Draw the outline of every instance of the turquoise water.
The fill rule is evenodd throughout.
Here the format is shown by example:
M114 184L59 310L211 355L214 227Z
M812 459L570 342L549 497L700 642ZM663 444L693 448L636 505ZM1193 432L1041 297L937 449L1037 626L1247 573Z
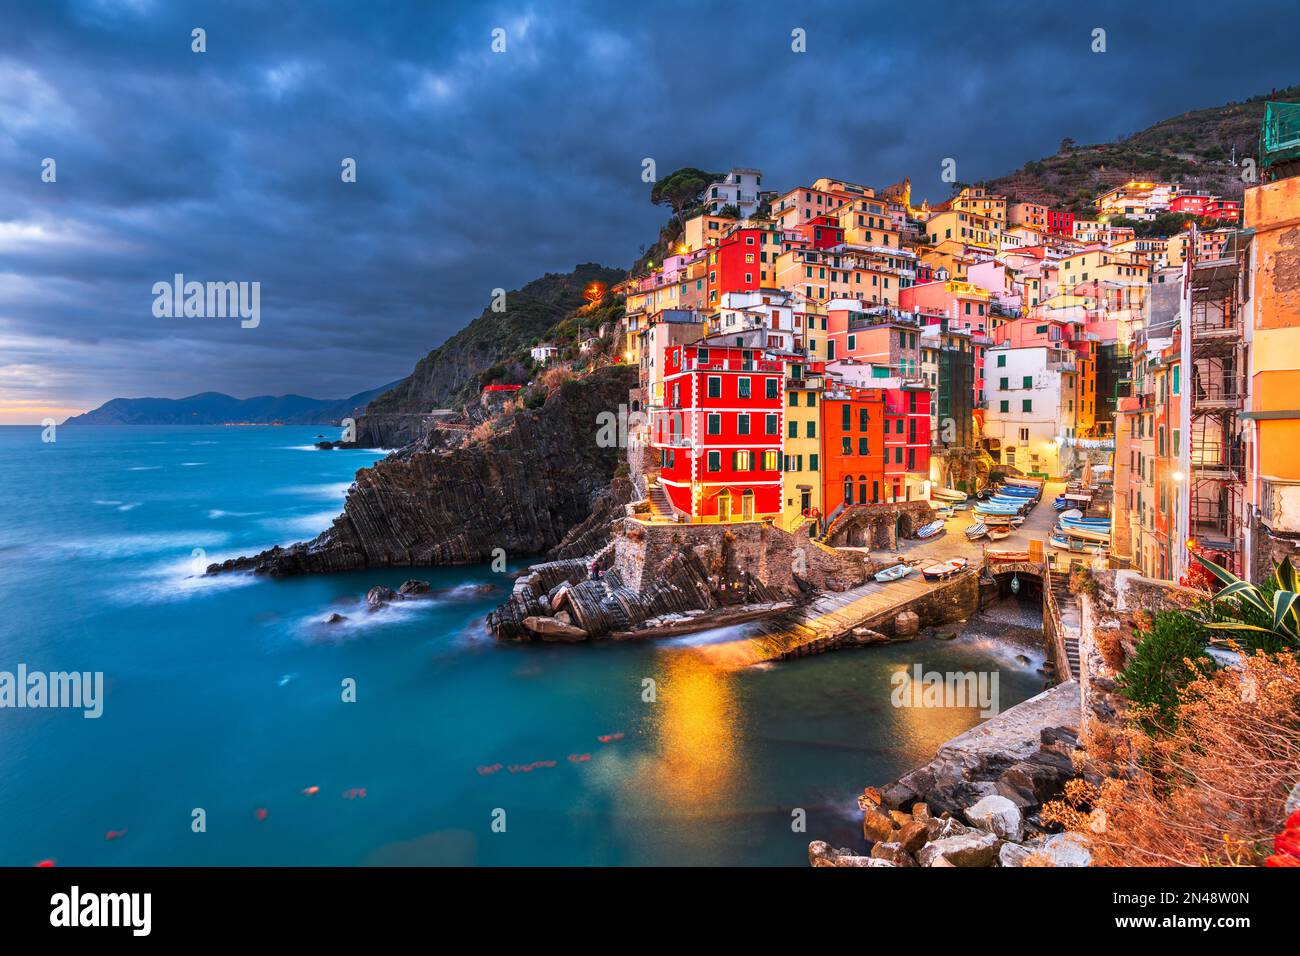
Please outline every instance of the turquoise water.
M61 865L268 864L804 864L810 838L857 846L860 836L855 794L927 760L938 744L978 722L974 709L894 709L888 676L918 661L934 670L999 669L1003 708L1038 692L1042 678L1013 659L1021 649L974 637L846 652L779 665L735 669L717 652L735 633L650 642L569 647L498 645L483 633L482 616L508 593L510 579L485 567L375 571L276 581L249 576L195 577L193 566L314 535L338 512L353 473L379 456L373 452L312 450L318 428L64 428L54 444L41 443L39 428L0 427L0 669L103 671L103 717L88 721L77 710L0 710L0 866L54 859ZM371 614L362 605L365 590L414 576L431 581L435 596ZM807 811L807 832L791 830L795 808ZM356 703L341 700L346 678L356 681ZM191 829L194 809L205 811L206 833ZM655 702L642 701L645 679L654 680ZM341 626L322 623L335 610L349 617ZM505 832L493 831L494 812L504 811Z

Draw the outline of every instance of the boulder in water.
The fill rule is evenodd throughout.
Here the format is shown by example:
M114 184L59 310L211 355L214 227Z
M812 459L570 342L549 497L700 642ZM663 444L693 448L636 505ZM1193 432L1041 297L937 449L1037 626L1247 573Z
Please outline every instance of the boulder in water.
M374 586L366 593L366 603L372 609L377 609L391 601L399 598L399 595L391 588L384 586Z
M431 589L431 584L427 581L412 579L408 579L401 584L397 592L402 595L413 594L421 594L428 593Z

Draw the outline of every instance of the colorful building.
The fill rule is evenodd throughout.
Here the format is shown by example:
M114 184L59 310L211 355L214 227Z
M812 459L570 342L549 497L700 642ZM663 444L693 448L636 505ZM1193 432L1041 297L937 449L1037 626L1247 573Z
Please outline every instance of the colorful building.
M765 358L760 350L692 345L667 348L664 361L664 406L651 409L651 445L659 454L660 480L675 511L693 521L745 521L779 517L783 510L784 389L786 362Z

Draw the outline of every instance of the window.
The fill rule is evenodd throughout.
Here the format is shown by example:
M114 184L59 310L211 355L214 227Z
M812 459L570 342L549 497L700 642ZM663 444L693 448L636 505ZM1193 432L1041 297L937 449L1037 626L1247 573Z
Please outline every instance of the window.
M858 454L864 456L869 455L868 437L860 437L858 441Z
M721 415L717 413L709 413L706 419L706 433L709 435L719 435L721 431Z
M997 355L997 367L1001 368L1006 366L1006 355Z
M864 432L868 430L869 414L868 410L865 406L859 409L859 430Z
M806 403L808 407L815 407L816 403L816 393L810 391L807 395Z
M798 438L798 425L797 421L791 420L787 424L787 436L790 438Z
M776 399L778 396L778 380L774 378L767 378L765 381L765 397L769 399Z
M852 455L852 443L850 437L843 437L842 440L841 454L845 456Z
M818 471L818 455L813 454L809 456L809 470L814 471Z
M816 438L816 422L812 420L806 422L805 433L806 431L805 437L810 438Z
M1032 412L1032 400L1028 399L1024 399L1022 402L1022 412Z
M856 335L850 333L847 337L847 348L851 353L856 347Z
M740 377L738 380L738 398L747 399L751 397L750 388L750 379L747 377Z
M903 460L903 449L901 446L895 448L895 464L902 464Z
M848 402L841 405L842 419L841 426L842 430L847 431L851 429L851 410Z
M1033 386L1033 376L1027 376L1029 375L1023 377L1022 382L1022 387L1025 389L1031 389Z
M769 435L775 435L779 434L779 426L778 415L774 413L770 413L766 415L765 429L765 433Z
M788 405L795 408L798 404L798 392L792 391L788 393Z
M737 417L737 434L742 435L746 435L750 434L750 417L748 413L740 413Z
M1001 377L999 380L999 390L1009 390L1009 379L1006 377Z
M846 475L843 480L844 502L847 506L853 504L853 484L851 476Z
M744 471L752 469L752 453L748 450L737 450L733 452L733 469L737 471Z
M710 398L719 398L721 393L721 378L718 376L709 376L707 379L707 396Z
M773 471L778 469L778 453L774 450L769 450L763 452L762 466L762 470Z
M1021 442L1029 442L1029 428L1019 428L1019 437Z
M720 459L721 452L717 451L709 451L707 454L707 471L712 472L717 472L721 470Z

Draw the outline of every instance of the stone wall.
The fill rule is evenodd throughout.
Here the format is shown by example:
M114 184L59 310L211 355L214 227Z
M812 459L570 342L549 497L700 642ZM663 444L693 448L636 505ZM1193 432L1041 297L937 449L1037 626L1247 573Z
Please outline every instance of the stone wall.
M810 541L806 526L791 533L765 522L714 524L652 524L625 518L614 530L614 566L627 586L639 591L654 580L657 572L673 554L686 550L694 551L714 575L728 569L733 574L748 574L781 595L794 596L810 589L840 591L862 584L877 567L864 554L833 552Z

